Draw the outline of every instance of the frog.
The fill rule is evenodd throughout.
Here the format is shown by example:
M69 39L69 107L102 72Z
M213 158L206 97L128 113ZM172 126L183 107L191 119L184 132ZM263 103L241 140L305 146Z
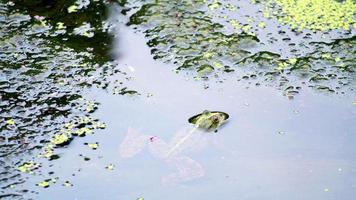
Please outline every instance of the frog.
M158 136L146 134L141 134L139 130L129 127L125 136L119 147L119 153L121 158L126 159L131 158L138 154L146 148L147 148L152 157L167 164L169 166L175 170L171 173L161 178L161 183L167 185L183 183L203 177L205 173L203 166L198 162L186 154L201 150L205 147L208 142L207 134L212 132L216 133L217 129L229 118L228 114L217 111L204 111L188 119L188 122L195 125L193 127L183 128L175 133L170 141L168 143Z
M229 117L229 115L227 113L219 111L210 111L206 110L201 113L191 117L191 118L188 119L188 122L194 124L199 128L209 131L214 130L212 131L217 132L217 130Z

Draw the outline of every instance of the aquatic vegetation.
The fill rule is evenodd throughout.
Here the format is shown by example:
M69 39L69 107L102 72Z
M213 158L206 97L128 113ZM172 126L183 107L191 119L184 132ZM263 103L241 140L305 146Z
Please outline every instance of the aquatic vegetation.
M50 186L50 181L49 183L50 180L51 179L47 180L41 182L37 184L38 186L46 188Z
M30 161L22 163L20 166L19 165L17 169L22 172L25 173L31 174L35 173L33 171L39 168L40 165L32 161Z
M264 18L270 10L258 11L266 3L261 1L255 1L251 3L239 3L231 4L227 2L207 1L191 1L164 1L143 3L129 18L128 25L133 26L143 32L147 38L147 44L151 49L153 58L176 64L178 71L193 71L196 80L205 80L217 78L221 82L225 77L225 73L232 73L236 74L238 81L245 81L249 84L274 86L282 91L288 98L292 98L305 87L310 87L322 92L341 93L354 90L355 73L354 67L349 63L354 61L354 38L347 34L336 34L338 39L331 39L331 43L325 43L309 40L310 32L300 39L300 44L290 38L298 37L292 30L288 37L278 24L271 28L273 20ZM343 7L351 1L334 3L338 6L337 12L350 14L350 8ZM128 0L124 7L129 10L138 5ZM289 43L287 50L274 51ZM274 10L271 14L275 13L287 16L287 14ZM238 14L239 18L232 18L232 14ZM287 1L292 5L298 1ZM244 16L245 11L252 14ZM338 43L342 40L348 41L345 43ZM320 4L315 0L315 5ZM276 38L281 36L281 41ZM288 25L283 28L289 29ZM276 6L272 8L278 10Z
M85 143L85 145L86 145L90 148L94 150L98 149L99 145L97 142L95 143Z
M316 31L325 31L335 29L341 29L350 30L351 26L355 26L356 3L352 0L336 1L338 0L270 0L268 4L270 12L278 18L280 22L290 25L292 29L295 29L300 31L304 29L308 29Z
M54 135L53 139L50 141L54 144L59 146L60 145L65 145L69 143L72 138L71 139L71 135L64 133L60 133L62 134L58 134Z
M6 120L6 123L11 126L14 126L15 125L15 121L12 119L8 119L10 120Z
M317 50L304 56L286 59L282 59L279 54L273 54L266 52L260 52L241 61L244 64L256 70L255 74L261 74L260 70L262 66L271 66L269 69L262 72L265 77L272 81L280 79L281 80L279 85L284 91L285 95L292 98L294 95L299 93L301 88L306 84L310 87L322 92L336 92L343 93L346 91L355 91L355 64L356 58L354 53L355 51L355 37L348 39L340 39L330 43L314 43L312 44Z
M73 1L58 1L54 3L24 0L7 3L0 2L0 33L1 39L0 48L0 118L6 119L0 122L0 136L2 143L0 147L0 171L3 177L0 181L1 195L20 196L24 192L15 185L23 184L24 176L28 174L39 176L46 171L43 169L37 171L40 173L31 173L44 163L60 158L56 149L69 144L77 136L86 136L106 127L107 125L89 116L99 107L95 101L83 99L82 94L89 87L106 88L110 84L109 77L115 74L122 74L117 68L117 64L111 61L108 45L111 41L111 37L108 31L111 25L106 21L106 2L101 1L89 2L90 4L75 3L78 8L78 12L67 13L67 8L73 5ZM80 33L82 24L90 24L90 28ZM21 158L29 155L31 162L24 162ZM46 181L39 186L47 186Z
M224 34L222 25L213 22L211 18L202 11L206 5L203 1L195 0L197 1L162 1L159 3L151 3L145 4L135 13L130 18L128 25L140 25L148 28L144 32L148 40L147 44L153 49L151 51L155 59L161 59L173 62L178 65L178 69L185 69L196 70L202 77L215 70L223 71L230 64L250 54L247 49L257 43L258 39L254 36L246 33ZM211 4L214 9L216 4Z
M43 152L38 155L38 157L43 157L49 159L47 160L51 160L59 158L59 156L55 154L54 155L54 151L55 147L59 147L67 145L73 140L75 135L76 136L83 137L89 134L93 134L95 129L102 129L107 128L105 124L96 119L95 120L89 117L85 116L86 117L82 117L76 118L67 123L65 123L63 127L60 129L60 133L54 135L51 141L52 142L48 144L43 148ZM88 144L89 147L93 149L97 149L98 148L98 144L96 143L92 143L94 144Z
M125 87L120 89L119 90L115 88L113 91L113 94L127 95L130 96L139 95L139 93L137 91L128 89L129 88Z
M0 171L3 176L0 181L1 195L20 195L23 191L16 186L23 183L29 174L43 175L45 169L37 170L43 164L59 158L61 148L68 145L74 139L97 133L99 129L104 129L107 125L92 117L94 113L100 106L96 101L82 98L87 88L94 87L111 90L114 94L132 96L141 95L138 91L125 87L124 80L117 80L114 87L110 80L110 76L120 73L125 76L117 67L117 63L113 62L109 52L111 37L108 33L111 25L106 19L106 1L43 1L17 0L13 2L0 3L0 71L0 117L4 119L0 123L0 159ZM303 43L298 43L300 38L286 36L284 29L290 27L294 29L328 30L337 28L354 29L354 4L350 1L321 1L326 5L313 1L297 1L301 2L312 2L310 8L323 8L314 13L294 1L275 0L272 7L255 15L258 17L241 16L247 9L240 7L240 1L230 3L215 0L161 1L129 1L123 0L118 3L125 8L121 11L131 14L128 24L145 33L153 58L176 64L178 71L191 71L196 80L224 79L230 77L256 85L263 83L277 87L287 96L291 98L305 87L312 87L317 91L340 94L355 87L355 37L350 33L330 37L326 42L312 40L310 35L301 32ZM132 142L123 149L123 155L129 157L136 154L148 145L151 153L175 168L186 170L167 177L166 181L187 181L201 176L205 173L199 163L180 153L203 146L205 139L192 130L178 134L168 143L157 137L144 135L130 136L127 141ZM210 112L195 116L189 121L202 129L215 130L229 117L224 113L214 114ZM262 18L262 14L268 18L274 16L289 26L278 25L278 30L271 29L271 19ZM270 46L272 43L289 45L291 50L278 51ZM47 179L37 185L41 187L48 187L56 181ZM86 143L87 147L94 150L99 148L99 143ZM262 32L277 31L279 39ZM222 11L238 13L236 18L226 15ZM262 1L254 1L257 14ZM115 166L110 163L105 169L113 170ZM304 12L306 16L314 14L311 18L300 17ZM24 160L19 159L24 155L31 157ZM72 186L66 180L63 186ZM291 10L291 6L297 6L296 10ZM89 157L81 156L87 162Z
M46 179L38 183L37 182L37 186L41 187L46 188L50 187L50 185L56 183L58 178L49 178L51 179Z

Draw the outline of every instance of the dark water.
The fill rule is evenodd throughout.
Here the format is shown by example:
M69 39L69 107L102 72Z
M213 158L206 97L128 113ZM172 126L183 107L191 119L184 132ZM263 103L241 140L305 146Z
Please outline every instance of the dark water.
M6 47L2 43L2 58L1 117L1 130L2 144L1 168L2 194L10 199L136 199L140 197L147 199L344 199L354 199L356 188L356 152L354 148L356 141L356 114L354 86L354 39L338 40L334 43L322 43L323 49L333 48L331 56L340 55L346 71L330 71L335 63L326 62L328 57L313 59L314 64L306 63L314 67L303 72L306 76L298 76L298 71L279 71L276 79L265 78L265 73L275 71L276 65L286 58L311 56L309 51L302 48L301 52L292 54L288 51L279 51L276 44L262 45L265 36L258 37L259 41L254 45L243 46L244 56L253 56L264 50L282 55L271 58L246 60L246 67L231 64L242 60L229 60L228 56L210 55L198 59L199 64L214 65L215 61L229 63L235 72L214 69L212 73L205 74L195 72L199 65L194 64L189 70L175 70L183 62L206 52L198 46L198 53L187 52L181 55L166 44L182 44L170 41L150 47L145 44L151 38L141 31L151 30L152 25L127 26L128 18L120 13L122 8L110 5L110 22L115 25L111 32L113 36L111 55L115 60L109 65L101 61L111 59L91 59L97 55L94 51L89 55L63 44L60 51L51 52L53 39L21 38L38 55L44 54L43 62L52 63L40 73L33 75L23 74L28 68L9 66L23 65L22 60L28 67L41 61L27 58L20 60L9 59L15 52L4 54ZM204 176L187 181L181 180L166 184L161 179L179 170L154 154L147 146L138 154L130 158L120 157L120 147L129 128L135 129L141 135L150 135L168 142L179 132L188 132L193 127L187 122L188 118L206 109L228 112L231 119L216 133L206 133L197 141L192 139L190 145L180 153L200 164L204 172ZM92 123L85 124L96 133L83 137L74 137L70 144L53 150L61 158L48 161L37 156L66 122L74 121L84 116L106 123L106 130L92 129ZM16 166L29 160L42 164L33 174L19 173ZM323 79L317 82L319 86L332 87L333 92L328 89L316 90L313 81L302 83L319 73L323 76L334 72L337 78ZM195 16L195 9L181 2L164 2L161 7L180 6L186 16ZM226 47L211 40L211 52L235 53L241 46ZM350 33L332 33L325 41L330 42L336 38L351 38ZM163 15L143 17L154 24L161 25L155 20L170 19L162 11ZM36 186L40 181L53 179L47 189ZM99 143L98 150L91 150L85 143ZM24 32L16 32L8 38L24 37ZM79 66L85 62L91 73L86 73ZM286 92L288 84L299 92ZM311 41L320 42L320 37L316 33ZM213 21L204 21L197 25L208 26ZM12 126L4 120L14 119L16 126ZM119 95L131 90L140 94ZM97 103L89 109L87 99ZM157 60L152 57L165 52L163 57ZM181 33L179 29L172 29L169 34ZM189 35L181 43L187 42L195 36ZM11 23L6 17L1 26ZM125 7L134 7L135 3L129 2ZM317 51L311 55L316 57L321 53ZM67 180L73 186L64 186ZM183 169L189 169L189 165L183 165ZM114 165L113 170L107 169L110 165ZM159 31L154 34L166 34ZM151 49L158 49L155 54ZM85 87L80 84L90 83ZM211 37L208 31L206 37Z

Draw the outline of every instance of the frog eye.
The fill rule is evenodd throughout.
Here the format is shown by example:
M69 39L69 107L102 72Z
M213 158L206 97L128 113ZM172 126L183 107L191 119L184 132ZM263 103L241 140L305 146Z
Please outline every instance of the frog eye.
M218 122L219 120L219 116L215 115L213 116L212 117L212 121L214 122Z
M222 122L228 119L229 117L230 116L226 113L219 111L209 111L205 110L203 112L193 116L192 117L188 119L188 122L192 124L196 124L204 118L208 117L211 120L216 123L217 122ZM210 114L210 118L209 116Z

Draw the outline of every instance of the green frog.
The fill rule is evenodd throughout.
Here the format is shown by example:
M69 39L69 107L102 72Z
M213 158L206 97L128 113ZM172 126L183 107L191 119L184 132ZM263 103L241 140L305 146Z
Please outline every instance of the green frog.
M137 130L129 128L127 133L120 146L120 156L123 158L129 158L134 156L143 150L147 146L151 155L155 158L166 163L173 168L176 169L175 172L163 177L162 179L162 183L174 183L190 181L198 178L204 176L204 169L202 165L185 154L191 151L196 151L203 148L207 142L207 136L206 132L215 131L229 118L229 115L225 113L217 111L205 111L190 118L188 121L196 126L192 128L186 129L177 132L173 135L171 140L167 142L156 136L143 134L139 134Z
M214 132L217 132L217 130L229 117L230 116L226 113L218 111L211 111L205 110L205 111L190 118L188 119L189 123L195 124L197 127L208 131L214 130Z

